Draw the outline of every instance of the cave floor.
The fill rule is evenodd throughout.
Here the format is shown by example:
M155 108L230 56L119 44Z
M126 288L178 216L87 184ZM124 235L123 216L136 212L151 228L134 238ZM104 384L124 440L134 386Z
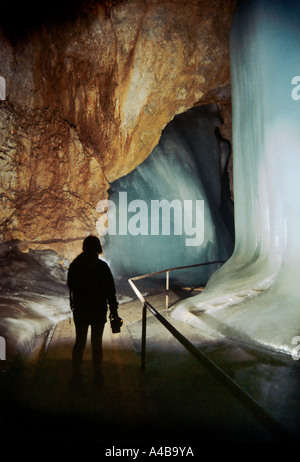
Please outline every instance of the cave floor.
M202 338L197 330L169 319L174 326L240 384L284 428L284 433L275 434L254 413L195 358L149 313L147 319L147 351L145 372L140 369L141 305L137 300L120 305L119 313L125 321L120 334L112 334L108 322L105 328L103 342L104 352L103 365L104 383L96 389L93 382L90 341L86 347L83 364L84 383L78 388L71 384L71 353L74 341L74 323L68 319L59 322L47 338L41 338L20 372L2 396L2 437L7 441L96 441L105 445L130 443L187 445L196 446L202 441L267 442L298 438L299 419L299 368L297 362L287 358L239 345L222 338ZM161 296L151 296L149 300L168 318ZM171 294L171 301L176 298L176 294Z

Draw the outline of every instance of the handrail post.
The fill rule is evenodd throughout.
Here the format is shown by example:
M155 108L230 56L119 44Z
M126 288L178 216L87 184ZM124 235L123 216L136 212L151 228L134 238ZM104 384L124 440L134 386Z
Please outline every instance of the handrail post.
M146 350L146 326L147 312L147 308L146 303L143 304L142 321L142 335L141 354L141 369L144 370L145 370L145 366Z
M169 306L169 270L167 270L166 273L166 310L168 310Z

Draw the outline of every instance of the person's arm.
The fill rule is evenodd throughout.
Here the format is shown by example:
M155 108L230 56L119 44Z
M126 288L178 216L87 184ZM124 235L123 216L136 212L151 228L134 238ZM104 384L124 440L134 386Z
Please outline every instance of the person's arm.
M70 308L72 312L74 309L73 293L70 289L69 294Z
M108 265L107 264L106 275L106 296L110 311L112 317L119 317L118 314L118 304L116 296L116 292L114 280L113 276L110 269Z
M72 264L71 264L68 271L67 278L67 283L69 290L69 295L70 307L73 312L74 307L73 296L73 292L71 286L72 288L72 268L73 270Z

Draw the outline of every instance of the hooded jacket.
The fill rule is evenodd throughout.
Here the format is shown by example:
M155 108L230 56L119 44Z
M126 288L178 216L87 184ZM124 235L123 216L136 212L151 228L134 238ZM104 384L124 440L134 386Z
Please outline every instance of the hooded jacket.
M93 322L99 321L106 322L108 306L112 315L117 316L118 303L116 297L116 293L114 281L111 271L107 263L100 259L96 253L83 252L74 259L69 268L68 275L68 286L70 290L74 315L79 320Z

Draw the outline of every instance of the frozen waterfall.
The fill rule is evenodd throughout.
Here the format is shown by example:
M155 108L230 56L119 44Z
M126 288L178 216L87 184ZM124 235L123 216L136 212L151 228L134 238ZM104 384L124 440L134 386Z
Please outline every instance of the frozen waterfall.
M231 36L231 68L233 111L233 147L235 214L235 248L232 256L226 264L211 277L203 293L180 303L172 313L172 317L202 328L213 325L229 337L256 344L279 351L292 353L300 339L300 206L300 78L299 57L300 35L300 2L287 0L253 0L239 2L233 21Z

